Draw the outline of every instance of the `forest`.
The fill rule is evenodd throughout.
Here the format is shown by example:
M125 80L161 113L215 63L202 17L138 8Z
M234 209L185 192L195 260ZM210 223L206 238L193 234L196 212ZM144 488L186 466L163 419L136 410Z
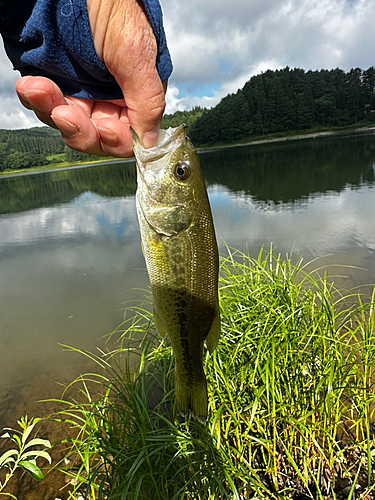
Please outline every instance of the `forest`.
M371 67L366 70L355 68L347 72L340 69L312 71L287 67L280 70L268 71L253 77L237 93L226 96L215 108L207 109L196 107L189 111L178 111L163 117L162 128L175 127L184 122L187 126L187 133L196 146L205 146L227 144L272 134L289 134L293 132L348 126L359 123L375 123L375 68ZM35 127L30 129L14 130L0 130L0 171L35 167L64 162L72 162L77 163L89 159L88 155L70 150L65 146L58 131L47 127Z
M352 69L346 73L342 69L311 71L300 69L291 69L287 67L280 70L266 72L251 78L241 90L222 99L216 107L209 109L194 108L187 117L185 112L178 112L173 115L166 115L163 122L165 126L175 126L177 115L188 124L188 135L196 146L219 144L228 144L243 139L278 133L285 133L303 131L313 128L345 127L366 120L375 122L375 99L374 95L375 77L375 68L371 67L364 71L359 68Z
M0 129L0 171L7 170L14 170L39 166L47 165L52 162L47 158L51 155L63 155L65 146L58 131L47 127L35 127L30 129L10 130Z
M100 158L94 156L72 150L65 146L59 131L48 127L41 126L28 129L10 130L0 129L0 172L7 170L14 170L58 164L64 162L78 163L80 162Z

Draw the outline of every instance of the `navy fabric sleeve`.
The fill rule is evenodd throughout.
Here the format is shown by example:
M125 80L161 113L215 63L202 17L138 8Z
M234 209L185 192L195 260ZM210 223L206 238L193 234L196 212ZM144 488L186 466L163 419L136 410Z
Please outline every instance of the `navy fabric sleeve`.
M115 79L99 59L95 50L89 22L86 0L0 0L0 32L3 38L5 50L15 69L23 75L45 76L54 81L66 95L82 98L101 100L123 98L121 90ZM163 24L161 7L158 0L142 0L157 42L158 50L156 65L161 80L165 81L172 73L172 64L167 45Z

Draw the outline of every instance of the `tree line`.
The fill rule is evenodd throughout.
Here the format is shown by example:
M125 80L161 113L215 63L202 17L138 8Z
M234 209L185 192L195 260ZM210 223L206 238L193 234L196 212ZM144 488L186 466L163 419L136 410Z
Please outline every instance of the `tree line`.
M340 69L313 71L286 68L268 72L252 77L238 93L227 95L216 107L209 109L194 108L186 121L188 125L188 133L194 144L198 146L233 142L245 138L281 132L301 131L316 127L347 126L366 119L375 121L375 100L374 96L375 76L375 68L371 67L364 71L359 68L352 69L347 73ZM166 115L164 122L165 126L172 126L175 115Z
M8 130L0 129L0 171L8 169L13 170L38 166L46 165L50 163L47 158L49 156L64 153L64 144L58 131L47 127L33 127L35 128L16 130Z
M208 109L196 107L189 111L179 111L163 116L162 128L175 127L182 123L186 123L188 134L195 145L200 146L231 143L244 139L268 134L307 130L313 128L337 127L351 125L364 120L375 121L375 68L371 67L366 70L355 68L346 73L342 69L313 71L285 68L280 70L268 71L253 77L237 93L228 95L214 108ZM8 169L13 170L65 161L77 163L87 159L88 155L70 150L64 146L59 131L46 127L35 127L30 129L16 130L0 130L0 171Z
M56 163L67 162L77 163L88 160L98 158L94 156L72 150L65 146L59 131L48 127L34 127L29 129L11 130L0 129L0 172L6 170L14 170L42 166Z

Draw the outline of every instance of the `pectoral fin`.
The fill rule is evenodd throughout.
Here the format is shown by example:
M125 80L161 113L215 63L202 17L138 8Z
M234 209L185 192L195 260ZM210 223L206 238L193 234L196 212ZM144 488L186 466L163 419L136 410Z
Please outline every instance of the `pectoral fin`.
M165 338L167 334L156 308L155 309L155 305L153 309L153 314L156 328L159 335L163 338Z
M210 355L214 351L217 346L219 340L220 334L220 321L219 304L217 303L215 310L213 319L210 330L205 341L208 351L209 349Z

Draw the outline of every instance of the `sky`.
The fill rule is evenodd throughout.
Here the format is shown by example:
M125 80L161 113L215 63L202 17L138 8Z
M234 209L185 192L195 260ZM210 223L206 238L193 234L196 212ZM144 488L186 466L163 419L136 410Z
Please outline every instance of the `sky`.
M375 65L375 41L373 36L375 23L375 0L167 0L160 0L164 15L164 25L175 70L170 78L167 99L166 113L188 110L195 106L212 107L228 94L236 92L253 76L269 69L274 70L288 66L312 70L340 68L347 71L354 67L365 69ZM0 52L0 128L24 128L41 124L31 112L26 110L19 104L14 91L14 84L18 76L1 47Z

